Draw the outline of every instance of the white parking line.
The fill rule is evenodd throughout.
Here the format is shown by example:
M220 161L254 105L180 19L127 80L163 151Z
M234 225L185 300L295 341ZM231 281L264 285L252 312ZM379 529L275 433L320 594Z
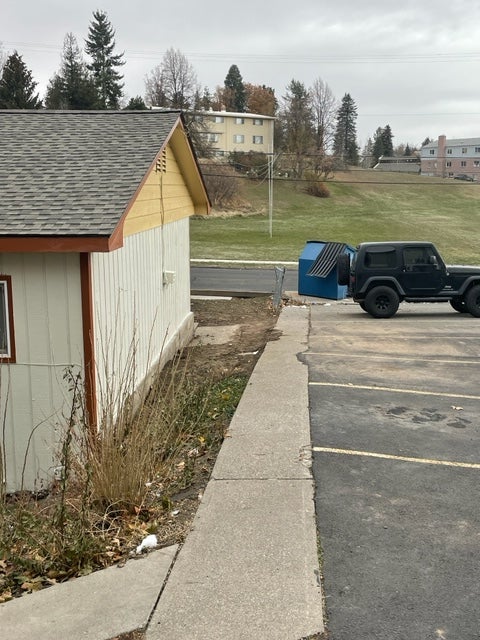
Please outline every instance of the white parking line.
M310 381L308 386L315 386L332 387L365 390L380 391L394 393L399 393L419 395L467 399L480 400L480 395L473 395L457 393L434 392L421 390L405 389L366 385L357 385L350 383L341 383L319 382Z
M390 361L403 361L407 362L412 361L425 362L435 364L470 364L479 365L479 360L478 358L471 360L462 360L455 356L448 358L438 359L430 357L408 356L402 356L393 354L389 355L356 354L355 354L348 354L348 358L350 359L354 358L371 360ZM308 358L310 356L333 357L338 358L339 354L338 352L309 352L305 354Z
M330 453L353 456L378 458L397 461L417 463L441 466L474 469L480 470L480 463L471 463L452 461L438 460L432 459L411 457L371 452L325 447L314 447L311 449L315 452L324 453Z

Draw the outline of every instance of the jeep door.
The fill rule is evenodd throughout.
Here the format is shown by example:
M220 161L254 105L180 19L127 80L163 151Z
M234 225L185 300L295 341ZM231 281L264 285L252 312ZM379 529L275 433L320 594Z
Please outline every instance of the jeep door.
M407 296L411 294L419 296L426 295L424 296L432 295L442 290L445 278L444 273L443 264L431 246L418 246L407 246L403 248L402 253L403 266L399 277L399 281Z

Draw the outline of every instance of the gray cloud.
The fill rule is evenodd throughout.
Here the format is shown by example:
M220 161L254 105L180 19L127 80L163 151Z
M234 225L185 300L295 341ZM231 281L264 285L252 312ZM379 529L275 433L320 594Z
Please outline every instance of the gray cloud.
M231 64L237 64L245 81L273 86L278 98L282 97L291 79L301 80L308 88L319 77L326 81L339 100L348 91L357 104L359 142L363 145L379 126L390 124L397 143L420 144L425 137L445 134L451 138L480 136L480 113L477 77L480 60L480 5L469 0L404 0L401 4L394 0L301 0L297 3L278 0L273 4L247 0L239 5L207 5L191 0L186 0L176 8L151 0L134 3L116 0L105 0L102 5L115 29L118 51L125 51L125 89L129 96L143 95L145 75L159 64L166 49L173 47L180 49L195 68L200 83L212 90L223 82ZM6 51L19 50L43 93L49 79L59 67L63 38L67 32L74 32L80 44L86 36L94 7L88 9L84 4L54 0L16 2L3 0L0 39Z

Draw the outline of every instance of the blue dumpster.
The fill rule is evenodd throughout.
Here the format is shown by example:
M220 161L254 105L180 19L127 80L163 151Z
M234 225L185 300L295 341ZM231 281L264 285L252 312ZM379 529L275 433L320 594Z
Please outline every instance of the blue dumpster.
M347 287L338 285L336 268L337 258L341 253L348 253L352 259L356 249L345 243L322 241L308 241L299 259L298 278L298 294L338 300L345 298L347 294Z

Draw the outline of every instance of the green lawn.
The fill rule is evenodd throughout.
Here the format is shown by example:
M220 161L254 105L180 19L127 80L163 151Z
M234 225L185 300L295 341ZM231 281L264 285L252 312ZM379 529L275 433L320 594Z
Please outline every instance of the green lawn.
M444 258L451 263L480 264L480 185L451 180L357 170L338 174L327 184L332 196L328 198L314 198L303 191L304 183L276 180L273 187L272 237L268 209L268 185L241 180L242 196L258 214L243 214L225 217L213 215L207 218L192 218L191 223L191 258L248 260L297 261L307 240L324 240L346 242L354 246L363 241L390 240L429 240L436 244Z

